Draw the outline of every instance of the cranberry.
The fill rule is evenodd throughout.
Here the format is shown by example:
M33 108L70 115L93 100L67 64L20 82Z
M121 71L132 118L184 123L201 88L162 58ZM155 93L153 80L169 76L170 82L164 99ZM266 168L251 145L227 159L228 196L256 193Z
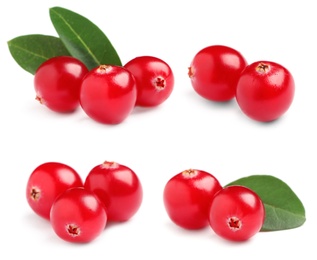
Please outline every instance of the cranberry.
M86 243L91 241L98 237L105 228L107 221L107 216L103 206L93 193L81 187L73 188L67 190L57 197L52 206L50 213L51 225L56 234L65 241L77 243Z
M27 184L26 191L26 198L29 205L35 213L44 218L49 219L50 215L50 210L53 203L57 196L66 190L73 187L83 187L83 183L79 174L71 167L65 164L57 162L47 162L42 164L35 168L29 177Z
M137 92L134 76L130 72L121 66L109 65L100 65L89 72L83 80L80 93L80 102L81 106L88 116L101 123L110 124L118 124L125 120L132 111L135 105Z
M170 66L164 61L156 57L150 56L140 56L131 60L123 66L127 69L134 75L136 81L137 91L137 96L136 105L146 107L150 107L157 106L163 103L171 94L173 90L174 86L174 76Z
M92 168L85 180L84 187L88 190L94 192L103 204L107 213L109 221L120 222L129 220L138 210L141 205L143 194L142 186L138 177L134 171L128 167L115 162L106 162L103 163Z
M197 53L194 57L189 68L188 74L191 80L192 86L197 93L204 98L213 101L228 101L235 97L236 87L238 81L241 73L248 63L239 51L229 47L220 45L213 45L204 48Z
M79 105L79 93L82 79L88 71L85 65L79 60L73 57L67 56L58 56L47 60L41 64L35 73L34 78L34 85L36 94L36 98L39 102L55 112L73 112Z
M200 229L208 226L208 214L209 206L212 201L214 194L223 188L222 187L216 178L209 173L201 170L192 169L188 169L172 177L165 185L163 196L165 208L168 215L173 222L179 226L186 229Z
M255 192L248 188L243 186L228 186L217 193L214 197L209 210L209 220L211 228L220 236L226 239L234 241L243 241L250 238L260 231L265 219L265 209L261 199Z
M248 65L242 73L237 84L236 97L237 102L243 112L249 117L255 120L265 122L276 120L284 114L289 108L293 100L295 89L295 85L293 77L289 70L288 70L283 66L277 63L268 61L259 61Z

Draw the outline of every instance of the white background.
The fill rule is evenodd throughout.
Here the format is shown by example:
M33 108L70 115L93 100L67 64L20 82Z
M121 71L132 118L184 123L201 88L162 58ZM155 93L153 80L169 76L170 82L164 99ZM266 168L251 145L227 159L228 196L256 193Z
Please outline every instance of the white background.
M183 1L162 0L158 1L39 1L30 0L26 1L8 1L0 8L0 56L1 84L0 101L1 123L0 147L1 151L0 177L1 233L0 259L15 259L22 254L25 258L64 259L144 259L214 259L215 255L231 259L258 259L300 257L305 253L315 260L316 210L315 176L316 172L316 113L317 109L316 64L316 33L317 16L314 1L278 1L274 0L258 1ZM80 108L74 114L62 115L50 111L36 101L33 85L33 76L19 67L8 52L7 41L17 36L36 33L56 35L49 17L49 7L58 6L70 9L85 16L101 28L112 42L124 63L137 56L144 55L156 56L168 62L175 74L175 88L169 99L156 109L136 109L122 124L115 126L102 125L87 117ZM288 184L302 201L306 209L307 220L302 227L286 231L259 233L246 243L231 243L215 235L210 228L196 232L183 230L175 226L168 218L163 207L162 194L165 183L174 175L188 168L202 169L213 173L223 185L236 179L254 174L267 174L276 176ZM74 167L84 178L90 169L106 160L111 160L129 166L138 174L144 189L144 198L140 210L130 221L119 225L111 225L93 242L83 245L67 243L55 235L48 222L35 215L27 205L25 191L27 179L35 167L47 161L59 161ZM296 83L295 99L287 113L277 121L265 124L253 121L242 114L235 101L224 104L213 103L202 99L192 89L187 73L187 69L193 57L200 49L212 44L223 44L234 48L241 52L250 63L261 59L275 61L287 67L293 75Z

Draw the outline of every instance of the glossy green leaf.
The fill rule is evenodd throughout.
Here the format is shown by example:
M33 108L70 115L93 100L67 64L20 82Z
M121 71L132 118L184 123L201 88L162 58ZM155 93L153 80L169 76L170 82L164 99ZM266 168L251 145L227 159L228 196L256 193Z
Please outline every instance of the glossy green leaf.
M9 51L16 62L25 70L31 73L31 74L35 74L38 67L45 61L50 58L57 56L70 55L60 39L53 36L42 35L38 34L31 35L26 35L17 37L10 40L8 42Z
M50 18L60 38L72 56L76 57L86 64L86 66L90 69L102 64L121 65L120 59L115 49L105 34L94 24L86 18L72 11L59 7L50 8Z
M230 183L225 186L236 185L243 185L255 191L261 198L264 204L266 212L265 222L260 231L273 231L291 229L301 226L306 220L304 207L301 201L288 185L278 178L268 175L253 175L251 176L239 179Z

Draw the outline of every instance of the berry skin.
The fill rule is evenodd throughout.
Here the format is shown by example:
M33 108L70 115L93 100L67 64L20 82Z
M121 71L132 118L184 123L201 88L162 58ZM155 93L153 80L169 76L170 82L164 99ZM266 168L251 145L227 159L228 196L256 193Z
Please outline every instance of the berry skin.
M79 105L79 94L81 82L88 70L84 64L79 60L73 57L67 56L57 56L59 57L54 57L42 63L34 74L34 86L36 94L36 100L53 111L64 113L73 112Z
M167 213L171 220L180 227L187 229L201 229L208 226L208 213L210 204L215 194L222 189L222 187L216 178L208 172L192 169L188 169L174 176L166 183L163 194L164 205Z
M26 198L29 205L35 213L44 218L49 220L50 216L50 210L53 203L56 198L67 189L75 187L83 187L83 183L80 176L74 169L67 165L62 163L56 162L47 162L42 164L35 168L29 177L27 184L26 191Z
M122 67L113 65L100 65L89 72L83 80L80 93L80 102L81 106L88 116L98 122L106 124L118 124L125 120L132 111L135 105L137 92L134 76L129 71Z
M103 206L97 198L92 192L86 190L82 187L78 187L76 188L72 188L67 190L57 197L52 206L50 213L51 225L56 234L65 241L76 243L86 243L90 242L99 236L106 226L107 220L107 216Z
M236 50L226 46L218 45L212 45L200 50L194 57L189 68L188 74L191 80L192 87L199 95L208 100L220 102L228 101L235 97L236 87L240 74L247 65L247 62L243 56Z
M237 186L229 186L224 188L215 195L209 210L209 223L214 232L225 239L235 241L244 241L250 238L260 231L265 219L265 208L259 196L247 187L235 185Z
M143 196L143 190L139 179L135 172L128 167L114 162L106 162L103 163L94 167L89 173L86 178L84 185L85 188L95 193L106 209L109 221L118 222L128 221L138 210L140 208Z
M286 112L290 106L293 100L295 89L295 83L292 74L283 66L274 62L266 61L258 61L247 66L241 75L237 85L236 98L238 104L243 112L249 117L257 121L266 122L276 120Z
M172 71L169 65L164 61L158 58L151 56L140 56L131 60L123 66L127 69L134 75L136 81L137 91L137 96L136 105L144 107L152 107L157 106L163 103L171 94L173 90L174 86L174 76Z

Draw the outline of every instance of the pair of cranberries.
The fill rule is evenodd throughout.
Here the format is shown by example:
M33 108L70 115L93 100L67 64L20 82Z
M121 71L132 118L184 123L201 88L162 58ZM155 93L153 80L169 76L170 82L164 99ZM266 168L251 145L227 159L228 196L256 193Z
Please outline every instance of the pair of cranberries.
M34 85L36 93L36 99L55 112L67 113L75 111L79 104L88 116L98 122L106 124L118 124L124 121L131 113L135 106L150 107L158 106L162 103L171 95L174 85L174 75L169 65L164 61L158 58L151 56L140 56L133 59L128 62L123 66L109 65L101 65L88 71L84 63L74 57L66 56L60 56L49 59L40 65L35 74L34 81Z
M44 218L50 221L53 229L58 236L64 240L76 243L86 243L91 241L98 237L105 228L108 222L123 222L129 220L138 210L142 202L143 192L139 178L133 170L126 166L113 162L105 162L92 168L84 182L81 178L77 171L65 164L58 162L46 162L35 168L29 177L26 189L26 196L28 204L35 213Z
M218 235L226 239L234 241L244 241L250 238L260 231L265 219L265 210L264 205L260 197L252 190L244 186L232 185L233 186L222 187L216 177L208 172L196 169L188 169L177 174L168 181L165 186L163 196L166 211L170 219L177 225L182 228L192 230L196 230L204 228L209 225L214 231Z
M188 73L194 90L201 96L207 100L219 102L225 102L235 98L242 112L249 117L255 120L263 122L267 122L275 120L282 116L289 108L292 103L294 97L295 85L293 77L289 70L280 64L275 62L264 60L258 61L248 64L244 56L239 52L231 47L220 45L211 45L200 50L194 57L190 65Z

